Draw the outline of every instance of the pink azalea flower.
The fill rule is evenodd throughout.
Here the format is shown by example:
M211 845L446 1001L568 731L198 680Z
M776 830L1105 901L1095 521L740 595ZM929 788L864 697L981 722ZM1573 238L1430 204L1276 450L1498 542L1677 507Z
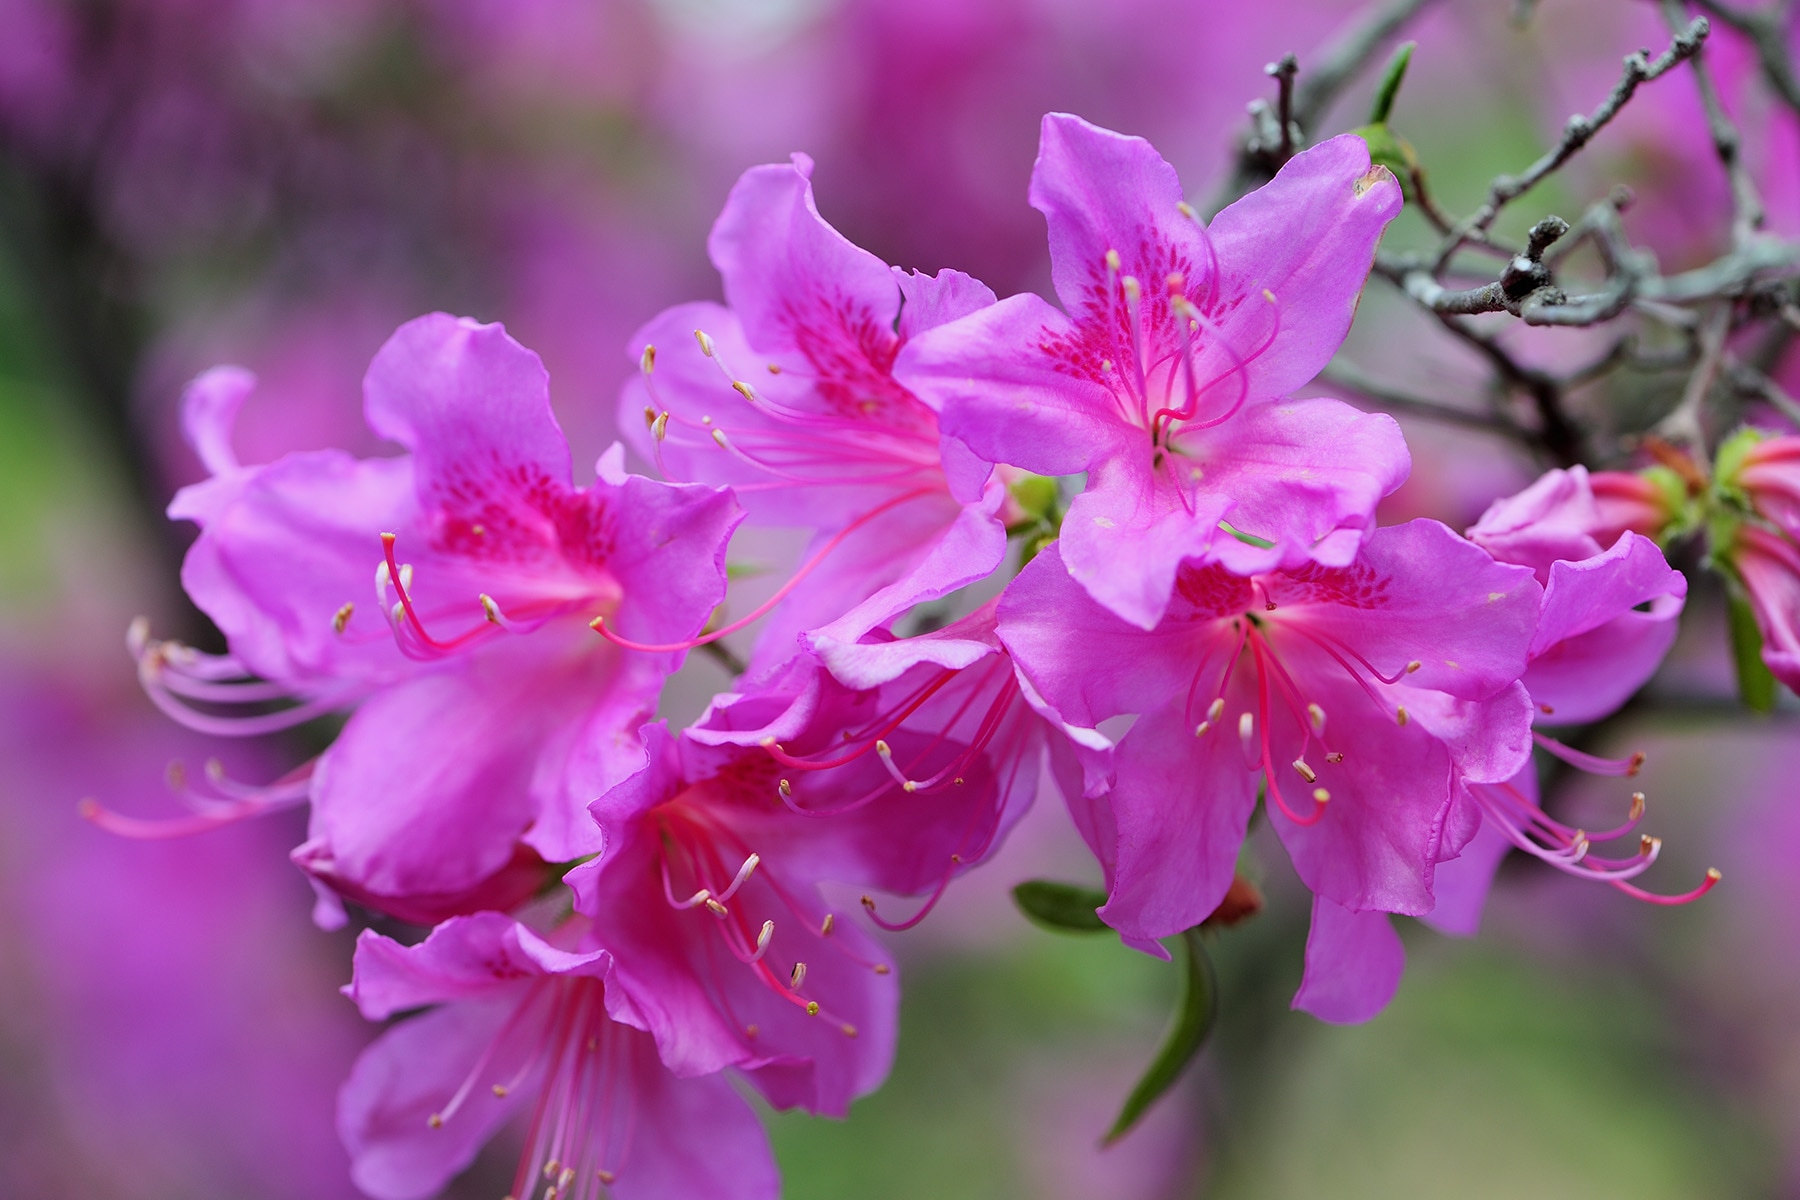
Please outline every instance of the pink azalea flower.
M1109 898L1100 915L1140 947L1200 922L1224 899L1261 784L1270 821L1316 899L1306 981L1295 1003L1329 1020L1364 1020L1392 996L1402 958L1385 914L1432 912L1434 870L1474 833L1476 811L1461 792L1466 783L1508 781L1530 758L1530 708L1520 684L1543 591L1525 568L1502 564L1433 521L1376 530L1350 567L1303 567L1242 578L1218 566L1184 567L1168 612L1154 630L1141 630L1096 603L1071 579L1054 547L1045 551L1019 576L1000 604L1000 634L1031 684L1073 724L1090 727L1121 714L1139 715L1117 746L1115 782L1108 793L1089 788L1084 825L1107 873Z
M1580 466L1548 471L1524 491L1495 501L1466 535L1501 560L1531 567L1545 584L1553 563L1586 559L1611 548L1627 530L1655 538L1676 517L1679 505L1663 473L1591 472Z
M805 841L817 876L899 895L929 894L925 904L904 921L888 921L864 898L871 920L888 929L910 928L923 920L954 879L991 856L1035 799L1046 750L1055 750L1045 719L1034 711L995 632L994 602L942 630L908 639L874 638L862 645L830 647L827 656L797 655L782 672L744 693L722 695L685 736L690 775L777 772L776 793L797 822L775 811L763 838Z
M1344 339L1381 230L1400 208L1400 189L1355 136L1339 137L1294 157L1272 182L1221 212L1208 228L1182 199L1177 176L1149 144L1056 113L1046 117L1030 198L1048 219L1054 284L1069 316L1034 295L1019 295L917 338L900 353L897 376L941 409L944 429L986 459L1049 475L1088 472L1088 489L1074 500L1062 528L1063 558L1072 576L1099 602L1138 627L1151 630L1163 615L1182 563L1218 561L1243 574L1313 561L1346 566L1373 522L1374 504L1404 479L1409 461L1397 424L1331 400L1282 399L1315 376Z
M1800 546L1792 540L1745 521L1737 527L1734 538L1721 557L1732 566L1743 585L1763 639L1761 657L1775 677L1792 690L1800 693Z
M231 653L216 658L136 633L141 678L165 711L207 733L259 734L354 704L349 722L324 756L270 793L248 795L241 811L311 798L313 822L297 860L317 877L376 907L420 896L427 917L491 903L493 886L516 899L522 851L548 862L567 861L600 849L585 803L643 763L637 732L679 656L621 653L586 628L597 612L636 637L662 642L695 634L724 593L723 550L738 514L730 496L701 486L672 486L625 474L618 446L601 458L593 486L573 487L567 446L551 413L542 364L500 328L437 314L405 324L374 359L364 387L370 428L409 451L397 457L358 460L336 451L294 453L266 466L242 467L230 450L230 420L252 385L243 373L208 373L188 397L188 431L214 478L180 492L169 511L202 527L182 571L188 593L225 633ZM253 716L218 716L218 706L289 699L294 707Z
M807 631L849 643L907 610L992 573L1005 553L1005 531L995 514L1005 494L989 467L940 434L936 412L893 378L892 367L899 350L917 334L993 303L992 291L970 277L948 270L934 277L897 270L849 242L821 218L813 201L810 158L796 154L792 164L754 167L735 186L710 236L710 254L721 275L728 306L698 302L669 309L638 332L630 348L643 373L624 393L622 425L646 428L638 443L670 478L733 486L753 523L815 529L805 589L794 591L763 636L758 662L776 666L794 652L794 637Z
M1800 691L1800 438L1747 427L1719 447L1717 491L1721 512L1714 526L1713 560L1740 583L1762 636L1762 658L1776 678L1795 691Z
M841 1116L853 1098L879 1086L891 1062L898 995L892 964L880 948L829 904L817 886L850 851L829 845L843 826L806 820L787 809L777 787L782 767L761 750L739 754L713 774L659 724L644 727L649 765L592 803L605 850L567 875L578 911L593 921L595 939L614 956L609 986L614 1015L652 1035L668 1067L684 1077L741 1067L772 1104Z
M545 1200L687 1200L771 1200L780 1192L777 1173L757 1115L722 1076L678 1077L662 1065L654 1041L625 1014L610 978L612 959L583 935L579 919L547 938L500 914L486 913L451 920L410 948L365 930L357 943L354 982L344 990L371 1021L430 1004L440 1006L399 1023L363 1053L339 1097L339 1127L358 1187L377 1200L418 1200L441 1190L506 1122L527 1108L533 1114L511 1196L533 1196L543 1187Z

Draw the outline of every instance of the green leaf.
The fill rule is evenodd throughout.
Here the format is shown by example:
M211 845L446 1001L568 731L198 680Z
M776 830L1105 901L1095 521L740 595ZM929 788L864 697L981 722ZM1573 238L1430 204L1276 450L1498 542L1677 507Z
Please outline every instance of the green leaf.
M1399 89L1405 76L1416 42L1409 41L1398 48L1390 59L1377 89L1369 121L1370 125L1386 125Z
M1026 917L1039 926L1056 932L1071 933L1087 933L1106 932L1110 929L1100 918L1095 910L1107 902L1107 894L1096 889L1046 880L1029 880L1014 887L1013 894L1015 902Z
M1729 630L1740 695L1745 705L1757 712L1772 712L1776 697L1776 680L1761 656L1762 637L1749 602L1742 595L1733 594L1729 603Z
M1181 959L1184 970L1182 993L1171 1025L1154 1060L1127 1099L1101 1145L1111 1145L1125 1135L1159 1098L1173 1086L1202 1048L1216 1021L1218 990L1215 971L1196 927L1181 934Z

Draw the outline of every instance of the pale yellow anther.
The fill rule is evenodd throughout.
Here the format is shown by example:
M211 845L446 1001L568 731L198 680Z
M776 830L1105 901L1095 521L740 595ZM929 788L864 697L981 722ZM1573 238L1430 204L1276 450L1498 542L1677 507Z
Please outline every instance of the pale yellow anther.
M576 1173L572 1168L565 1167L559 1175L557 1181L557 1185L558 1190L566 1189L573 1180Z
M873 746L880 757L887 758L891 757L891 748L885 740L878 739Z
M791 798L792 794L792 788L789 780L784 778L778 781L778 793L785 799Z
M1201 737L1211 728L1211 722L1202 720L1195 728L1195 737Z
M1642 835L1640 841L1640 854L1646 857L1650 857L1658 853L1660 849L1660 839L1649 835Z
M729 443L723 430L714 428L711 435L714 441L722 448L729 448Z
M807 974L807 967L805 961L796 961L790 975L790 986L792 990L798 990L803 984Z
M856 1026L848 1023L843 1023L840 1027L842 1033L849 1038L856 1038L858 1033Z
M827 913L822 920L819 934L823 937L831 935L834 925L834 914Z
M551 1158L545 1165L543 1169L543 1178L547 1180L553 1180L563 1164L556 1158Z
M1277 303L1277 299L1273 292L1265 288L1262 293L1266 301L1272 304Z
M496 602L487 593L481 593L478 598L487 621L497 626L503 624L501 611Z
M1331 796L1329 791L1322 787L1313 789L1312 795L1315 802L1322 805L1329 803Z
M1403 727L1408 725L1410 719L1405 706L1398 706L1396 710L1396 720L1398 725Z
M1322 736L1326 725L1326 715L1321 706L1316 703L1309 703L1307 710L1311 726L1315 736Z
M1708 868L1705 874L1707 879L1711 882L1716 884L1722 880L1722 872L1717 868Z
M710 358L714 356L715 346L712 338L703 330L695 329L694 335L703 354Z
M752 389L748 383L743 381L733 381L731 386L736 391L747 401L754 403L756 397Z
M876 975L885 976L890 974L891 969L886 963L876 963L873 968Z
M509 1094L509 1090L505 1085L496 1084L492 1086L492 1093L497 1098L504 1099Z
M1246 743L1250 741L1254 734L1254 716L1248 712L1240 714L1238 725L1239 738Z
M816 1016L820 1011L820 1005L815 1001L809 1001L804 1008L808 1016Z
M772 375L778 375L782 373L782 369L780 365L776 363L771 362L767 364L767 371Z
M399 582L401 589L410 592L413 585L413 569L411 564L401 564L399 570Z
M774 932L774 922L766 919L757 938L756 946L759 953L765 950L770 943Z
M1317 779L1316 772L1304 760L1296 759L1292 764L1297 773L1309 784L1315 783Z
M717 900L709 896L704 902L708 910L718 917L723 917L727 915L728 911L726 907Z
M609 1185L616 1181L617 1176L611 1171L604 1169L600 1169L596 1171L596 1176L602 1184Z
M1207 718L1208 722L1218 722L1224 711L1225 703L1222 697L1214 700L1209 706L1207 710Z
M655 363L656 351L655 345L646 343L640 358L640 370L647 375L653 371Z
M1141 300L1141 283L1133 276L1126 275L1122 278L1121 285L1129 303L1135 305Z
M1630 821L1636 821L1643 816L1646 806L1646 795L1640 791L1632 794L1628 816Z
M472 536L479 537L485 536L487 532L484 525L477 523L470 526L470 532Z
M1103 359L1100 365L1103 373L1109 373L1114 369L1113 364L1111 359Z
M1176 207L1179 213L1185 217L1196 222L1200 220L1199 215L1192 205L1184 200L1179 202Z
M1121 268L1121 258L1118 252L1114 249L1109 248L1105 254L1105 262L1109 271L1117 273Z
M655 439L660 442L665 439L670 417L669 412L663 411L657 415L651 424L650 429Z
M1405 673L1410 674L1414 673L1422 668L1422 663L1418 660L1413 660L1408 662L1405 668Z
M438 1113L432 1113L428 1118L428 1126L433 1129L441 1129L444 1123L444 1119L442 1115Z
M341 635L345 630L354 613L354 604L346 602L335 612L332 621L334 632Z
M913 793L917 791L919 784L915 781L909 779L902 784L902 790L907 793Z
M403 603L397 601L390 607L390 616L394 622L399 623L403 621L405 617L405 608Z
M1326 761L1335 765L1344 761L1344 753L1335 751L1326 754Z

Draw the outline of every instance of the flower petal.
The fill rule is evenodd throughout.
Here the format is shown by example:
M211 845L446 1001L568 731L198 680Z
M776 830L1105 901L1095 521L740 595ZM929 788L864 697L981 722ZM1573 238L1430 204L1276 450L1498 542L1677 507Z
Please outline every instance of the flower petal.
M1328 1022L1340 1024L1363 1023L1378 1014L1394 996L1405 967L1405 949L1386 912L1353 912L1315 895L1302 984L1293 1001L1293 1007Z

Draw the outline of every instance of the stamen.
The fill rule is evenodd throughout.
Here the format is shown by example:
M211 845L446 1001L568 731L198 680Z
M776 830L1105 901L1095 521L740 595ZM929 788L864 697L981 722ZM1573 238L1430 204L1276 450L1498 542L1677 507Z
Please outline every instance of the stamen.
M1422 662L1418 660L1411 660L1406 665L1404 669L1406 674L1411 674L1416 672L1422 668Z
M1214 699L1207 709L1207 721L1212 722L1218 721L1224 712L1225 702L1222 696Z
M728 915L728 909L717 900L709 896L703 901L708 910L718 917L722 918Z
M1306 708L1312 730L1316 737L1323 737L1326 725L1326 715L1321 706L1316 703L1309 703Z
M805 961L796 961L792 969L789 982L791 989L798 991L803 984L807 973L807 967Z
M1343 762L1345 757L1344 753L1340 751L1333 751L1326 754L1326 761L1335 765Z
M1254 734L1254 718L1252 713L1247 711L1240 714L1238 725L1239 738L1248 746L1252 741Z
M1623 759L1605 759L1575 749L1555 739L1534 731L1532 735L1535 743L1554 756L1588 773L1610 776L1634 777L1639 773L1646 760L1646 752L1638 751Z
M743 396L745 400L754 404L758 400L750 385L746 382L739 380L733 380L731 387Z
M694 335L703 354L708 358L714 357L715 347L713 339L701 329L694 329Z
M487 593L480 593L478 598L485 617L490 623L504 628L506 623L499 605Z
M765 952L772 939L774 931L774 921L770 919L764 922L756 941L756 955L759 959Z
M1309 785L1317 782L1317 774L1303 759L1296 759L1292 765L1296 771Z
M730 900L756 869L760 862L760 856L752 852L745 860L728 887L717 895L718 901L725 901Z
M1404 706L1397 706L1395 716L1398 725L1405 728L1409 723L1409 714Z
M821 924L820 933L820 937L826 937L830 935L834 926L834 914L828 912L823 919Z
M643 374L648 375L652 373L655 365L656 351L654 344L646 343L640 358L640 369Z
M354 603L346 602L334 614L332 624L334 632L338 634L343 634L354 613Z

